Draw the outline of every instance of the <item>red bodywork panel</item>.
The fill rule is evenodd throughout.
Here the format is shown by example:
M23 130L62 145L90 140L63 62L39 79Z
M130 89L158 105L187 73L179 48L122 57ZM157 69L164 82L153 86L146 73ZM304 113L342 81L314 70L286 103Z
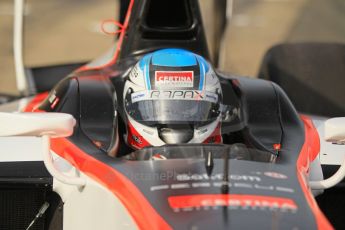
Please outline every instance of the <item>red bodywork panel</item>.
M318 206L310 190L306 177L308 176L310 163L317 157L320 151L320 141L318 133L312 121L309 117L302 115L301 118L304 124L305 130L305 142L300 153L297 163L296 168L297 166L297 173L298 179L307 201L314 214L319 229L333 229L333 228L327 219L321 211Z

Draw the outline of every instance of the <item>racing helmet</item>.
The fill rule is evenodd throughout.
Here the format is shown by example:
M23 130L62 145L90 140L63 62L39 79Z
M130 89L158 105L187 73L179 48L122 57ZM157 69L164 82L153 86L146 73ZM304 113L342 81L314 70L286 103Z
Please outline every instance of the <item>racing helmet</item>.
M135 149L140 149L149 146L159 146L167 144L196 143L220 143L222 142L220 121L221 123L221 109L222 93L220 83L218 78L211 66L203 57L188 51L181 49L163 49L144 55L131 70L124 84L123 101L127 126L127 133L125 138L128 145Z

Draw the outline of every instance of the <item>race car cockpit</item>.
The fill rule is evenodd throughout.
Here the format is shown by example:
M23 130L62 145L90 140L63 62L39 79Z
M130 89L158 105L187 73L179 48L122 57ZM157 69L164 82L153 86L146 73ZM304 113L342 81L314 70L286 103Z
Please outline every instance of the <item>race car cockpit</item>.
M134 59L122 60L111 68L104 70L100 73L96 71L88 71L72 75L65 79L52 90L49 97L39 106L40 110L71 113L78 120L76 130L70 139L86 150L96 152L121 157L144 147L178 144L228 144L241 143L250 148L271 153L273 162L280 152L300 150L304 139L304 131L303 126L295 110L282 90L273 83L267 81L247 78L239 78L215 72L212 67L205 59L198 55L182 49L163 49L145 55L138 60ZM290 148L285 148L287 143ZM279 160L285 160L284 156Z

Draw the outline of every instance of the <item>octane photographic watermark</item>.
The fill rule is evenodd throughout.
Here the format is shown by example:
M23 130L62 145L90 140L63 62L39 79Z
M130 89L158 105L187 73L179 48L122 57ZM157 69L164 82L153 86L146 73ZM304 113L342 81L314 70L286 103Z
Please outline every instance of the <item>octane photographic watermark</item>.
M133 181L167 181L176 180L178 173L174 170L166 170L168 171L156 172L128 172L124 173L126 177Z

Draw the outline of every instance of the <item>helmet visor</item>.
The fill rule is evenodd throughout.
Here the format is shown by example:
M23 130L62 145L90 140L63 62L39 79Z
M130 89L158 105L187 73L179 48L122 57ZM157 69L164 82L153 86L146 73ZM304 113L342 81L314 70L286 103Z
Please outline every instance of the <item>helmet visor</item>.
M125 107L128 114L135 120L143 124L151 126L159 124L184 124L203 125L213 121L220 115L219 96L215 93L203 91L191 90L169 90L165 91L151 90L149 91L144 91L126 94L125 103Z

